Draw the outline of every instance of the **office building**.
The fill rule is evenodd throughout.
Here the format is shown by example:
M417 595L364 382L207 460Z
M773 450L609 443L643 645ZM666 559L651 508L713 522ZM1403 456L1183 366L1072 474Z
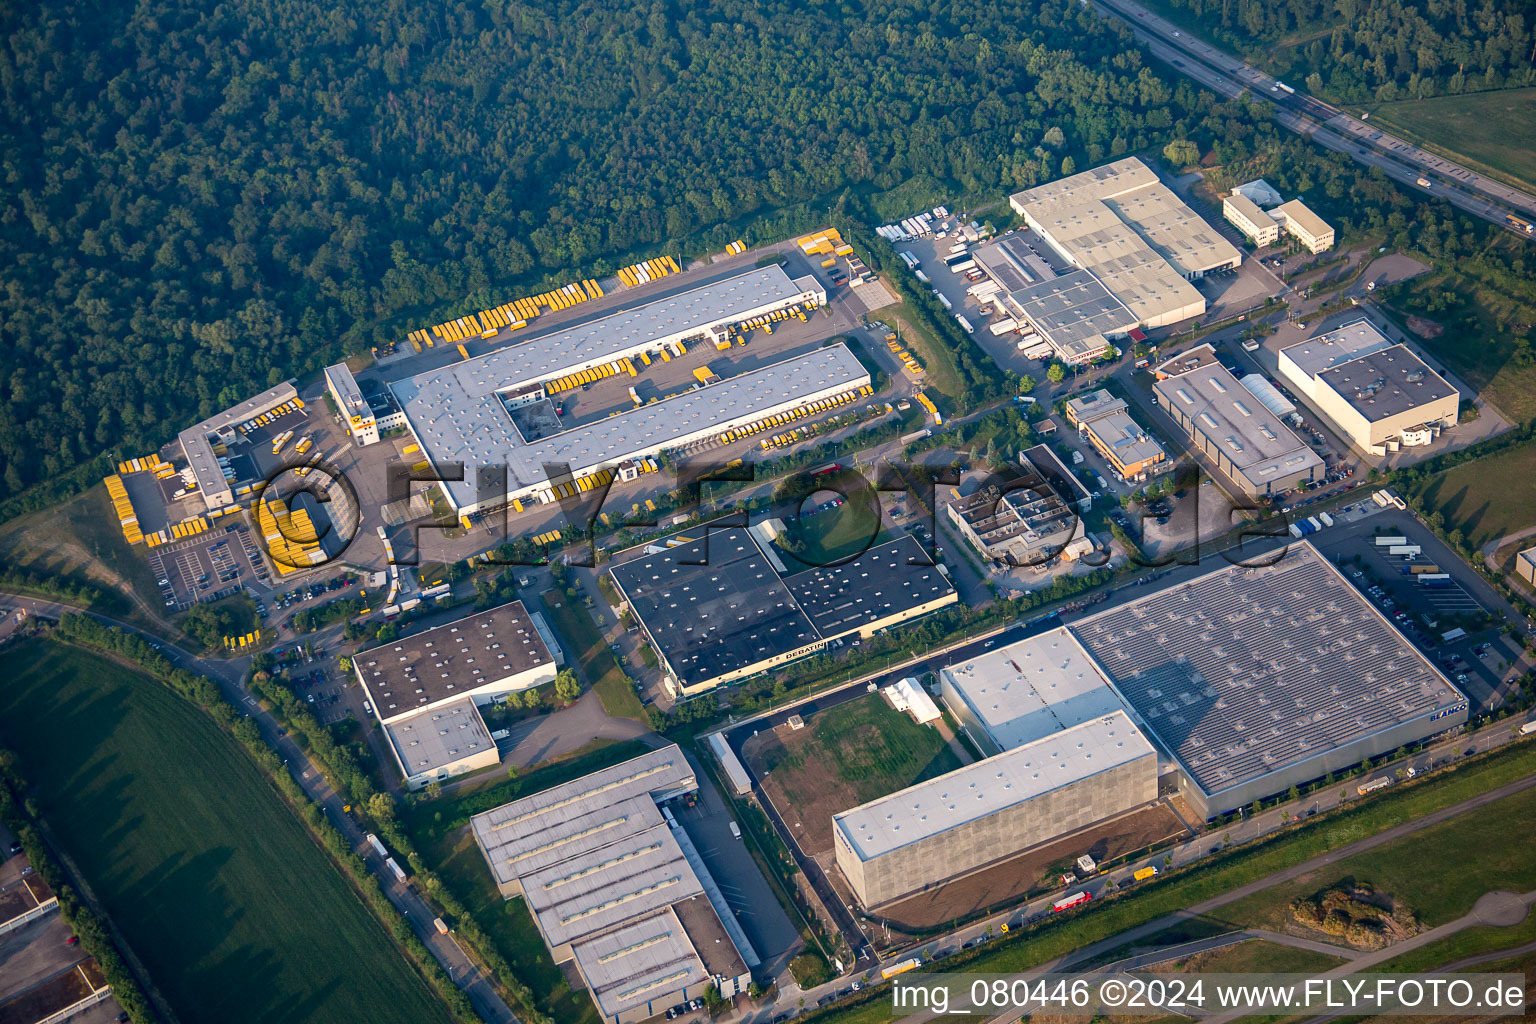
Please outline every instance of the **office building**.
M1168 468L1170 464L1164 448L1130 416L1126 402L1102 389L1066 401L1066 415L1069 422L1077 428L1080 436L1086 438L1126 483L1138 483Z

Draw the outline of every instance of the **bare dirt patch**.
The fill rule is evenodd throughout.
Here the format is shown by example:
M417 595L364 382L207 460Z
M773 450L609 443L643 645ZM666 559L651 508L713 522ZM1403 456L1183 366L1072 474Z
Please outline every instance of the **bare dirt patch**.
M1443 325L1431 320L1409 314L1406 318L1406 325L1410 331L1422 338L1431 339L1441 336L1445 329Z

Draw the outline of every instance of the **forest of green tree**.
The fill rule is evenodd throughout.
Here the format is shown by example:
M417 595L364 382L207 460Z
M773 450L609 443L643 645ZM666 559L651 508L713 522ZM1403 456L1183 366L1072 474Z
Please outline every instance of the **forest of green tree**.
M687 254L809 225L849 191L880 212L882 194L932 188L950 196L996 194L1187 135L1242 159L1281 145L1266 120L1146 64L1124 30L1075 0L968 0L939 6L917 0L730 0L612 7L589 0L384 2L366 10L313 0L112 3L48 0L0 11L8 46L0 54L6 205L0 216L0 492L6 515L89 481L116 457L142 454L187 424L259 388L460 312L523 295L542 278L604 275L634 255ZM1405 212L1409 204L1389 184L1327 161L1330 197L1365 188Z
M1293 76L1311 92L1342 102L1365 103L1536 85L1536 3L1531 0L1156 0L1185 16L1185 22L1242 53L1260 53L1280 73Z

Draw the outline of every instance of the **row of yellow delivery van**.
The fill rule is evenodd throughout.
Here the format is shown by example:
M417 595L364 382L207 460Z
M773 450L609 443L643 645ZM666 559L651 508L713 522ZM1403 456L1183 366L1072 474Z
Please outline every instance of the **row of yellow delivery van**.
M866 385L858 389L845 392L831 398L821 400L785 413L776 414L759 421L755 421L739 428L734 428L719 435L719 439L723 444L748 437L760 432L791 423L799 418L824 412L873 393L873 389Z
M104 478L104 483L117 515L126 540L131 544L139 543L144 539L137 517L120 476L114 474Z
M295 397L295 398L255 417L242 423L238 428L243 433L248 433L260 427L273 422L290 413L302 410L306 406L302 399Z
M764 450L768 450L794 444L804 436L809 437L815 432L808 427L803 435L799 428L793 429L786 433L774 435L770 438L766 438L761 441L761 446Z
M544 387L547 394L558 394L626 371L632 378L639 375L630 358L625 358L596 367L584 370L547 382Z
M569 498L597 487L604 486L613 479L613 472L608 469L603 469L591 475L575 478L571 481L561 483L540 493L542 500L547 501L557 498Z
M671 256L667 255L659 258L646 260L640 263L619 269L618 276L626 286L634 287L673 274L681 273L681 268Z
M158 475L162 469L171 465L161 460L156 452L144 457L132 459L119 463L118 474L123 475L140 472L153 471Z

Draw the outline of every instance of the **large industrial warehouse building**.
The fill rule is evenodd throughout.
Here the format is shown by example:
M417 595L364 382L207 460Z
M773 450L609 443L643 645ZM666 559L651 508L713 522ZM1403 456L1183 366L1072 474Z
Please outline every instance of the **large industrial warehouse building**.
M1461 394L1404 344L1393 343L1369 320L1363 318L1332 331L1281 349L1278 368L1283 378L1335 424L1361 449L1379 455L1401 448L1430 444L1442 430L1457 424Z
M910 536L871 548L844 564L787 572L782 561L758 540L755 530L705 526L706 538L669 547L614 566L610 572L624 605L630 609L660 659L668 689L687 697L764 672L823 649L837 639L869 636L958 601L957 591Z
M1157 799L1157 755L1123 710L1081 723L834 816L835 862L863 907L874 908L1014 855Z
M554 491L545 466L566 464L577 479L604 467L679 446L730 428L863 388L870 383L868 374L845 346L836 346L745 373L721 383L538 440L524 441L507 407L540 400L553 380L708 336L713 330L808 302L824 303L825 291L811 277L792 280L781 267L770 265L391 383L410 430L430 462L441 471L457 463L465 468L465 480L441 485L453 506L465 516L520 500L549 497Z
M562 658L557 641L539 616L514 601L354 655L353 669L384 731L407 786L414 789L467 772L499 763L499 755L477 706L507 694L553 681Z
M982 751L992 754L1036 741L1055 732L1119 712L1130 712L1085 650L1065 627L1059 627L945 668L939 673L940 693L946 707Z
M940 670L941 699L962 728L987 756L982 760L834 816L834 842L837 865L864 907L873 908L1004 860L1068 834L1157 800L1159 763L1156 751L1135 725L1131 713L1086 652L1065 628L1060 627Z
M1284 492L1322 476L1324 460L1218 361L1212 346L1205 343L1175 357L1157 367L1154 388L1159 404L1191 437L1199 449L1215 462L1220 471L1250 497L1264 497Z
M1090 273L1146 327L1166 326L1205 312L1205 298L1189 282L1214 271L1239 267L1243 254L1194 212L1139 159L1130 157L1012 195L1010 205L1063 260Z
M1070 627L1147 731L1176 762L1182 795L1205 818L1233 810L1465 723L1468 700L1308 542L1288 548L1271 566L1229 566L1085 618Z
M666 804L698 789L697 777L679 746L669 746L473 816L470 829L504 898L521 896L556 964L572 967L589 990L603 1020L625 1024L658 1015L677 1003L700 997L712 983L727 1000L745 989L759 960L686 831L679 826Z

